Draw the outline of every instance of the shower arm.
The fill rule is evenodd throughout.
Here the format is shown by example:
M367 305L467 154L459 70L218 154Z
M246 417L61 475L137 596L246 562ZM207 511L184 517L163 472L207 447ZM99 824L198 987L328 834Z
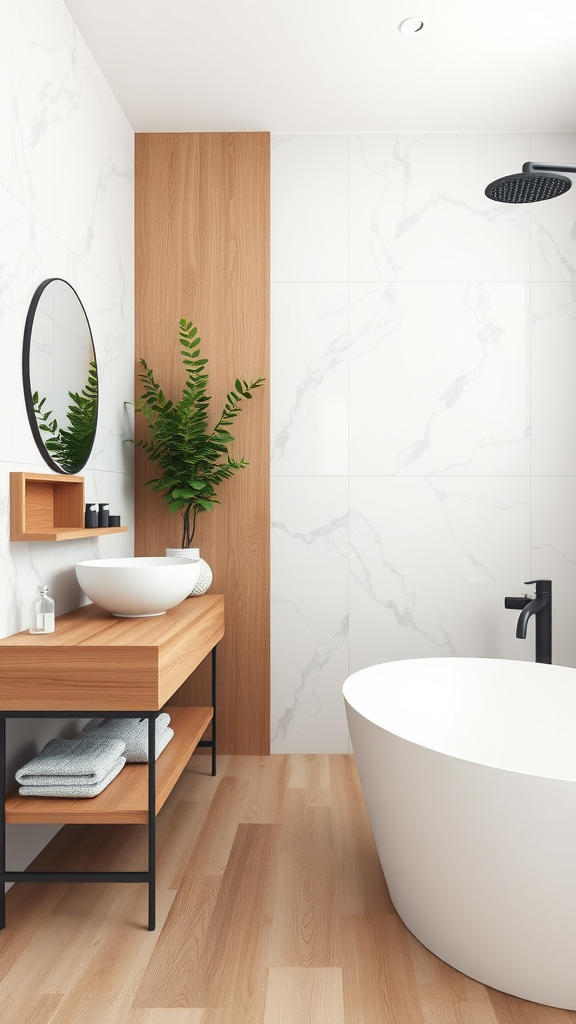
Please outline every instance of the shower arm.
M550 172L566 172L576 174L576 165L544 163L527 162L522 165L522 173L529 174L535 172L549 171Z

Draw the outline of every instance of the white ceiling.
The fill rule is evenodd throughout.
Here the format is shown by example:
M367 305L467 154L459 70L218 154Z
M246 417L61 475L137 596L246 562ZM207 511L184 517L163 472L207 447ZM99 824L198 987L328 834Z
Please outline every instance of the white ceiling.
M75 21L136 132L266 130L276 133L338 132L539 131L576 131L576 0L281 0L65 0ZM419 16L426 24L416 36L401 35L398 24L408 16Z

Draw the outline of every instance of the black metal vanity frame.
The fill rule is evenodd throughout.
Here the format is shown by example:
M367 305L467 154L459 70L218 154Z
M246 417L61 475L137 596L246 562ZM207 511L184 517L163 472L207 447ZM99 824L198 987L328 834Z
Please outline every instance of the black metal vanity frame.
M97 882L148 883L148 930L155 930L156 924L156 780L155 735L156 718L161 711L104 711L100 710L67 712L63 711L10 711L0 710L0 791L2 795L2 813L0 817L0 929L5 928L5 883L12 882ZM147 718L148 725L148 869L144 871L102 871L98 872L82 871L56 872L6 871L6 719L11 718L52 719L69 718L93 718ZM212 752L211 765L211 775L216 776L216 644L211 651L211 676L213 717L211 721L211 740L200 740L197 746L210 747Z

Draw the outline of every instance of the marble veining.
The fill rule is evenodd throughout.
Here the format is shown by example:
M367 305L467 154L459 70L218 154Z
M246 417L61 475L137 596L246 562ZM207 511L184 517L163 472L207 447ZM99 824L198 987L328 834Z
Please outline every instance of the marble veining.
M0 35L0 356L3 368L3 408L5 428L0 437L0 628L4 636L28 627L29 608L38 583L47 584L59 615L87 602L75 579L74 562L90 557L133 554L133 459L131 447L122 442L132 434L130 403L133 399L133 132L61 0L3 0L3 30ZM25 411L21 366L24 325L30 300L41 280L62 276L78 290L91 324L100 375L99 419L93 454L84 471L87 499L107 501L130 529L125 535L54 543L10 543L9 538L9 473L15 471L48 472L34 443ZM43 723L10 722L8 733L8 767L10 772L32 756L52 736L74 731L75 722L48 720ZM8 826L8 864L24 868L58 828L29 826L24 830Z
M576 134L457 134L281 136L272 139L272 495L272 749L281 751L347 750L338 697L346 674L370 664L401 658L455 655L533 660L533 642L516 640L513 616L502 607L505 593L522 593L525 580L547 576L554 580L554 661L576 666L572 624L576 574L576 445L576 411L572 385L576 375L576 229L575 191L533 208L497 206L484 197L485 184L535 158L576 163Z
M527 408L527 351L528 309L524 285L510 284L399 283L380 289L356 285L351 287L350 330L350 466L353 473L419 474L524 473L529 471Z
M522 280L529 269L530 215L522 206L502 211L488 201L483 192L490 175L495 152L499 152L504 166L519 159L528 146L528 136L418 135L350 135L350 281L388 280Z
M418 599L406 576L393 564L393 551L386 552L382 538L362 513L352 512L353 529L350 547L350 579L364 590L371 602L380 606L390 614L400 628L419 633L442 653L453 655L458 654L440 617L436 631L429 631L417 622L417 609Z
M305 709L307 719L316 717L322 714L324 706L317 691L317 684L320 674L330 663L332 656L347 639L349 630L347 615L338 625L334 635L324 641L316 635L317 645L310 660L300 669L300 681L294 692L291 705L285 709L276 722L276 729L271 738L273 743L280 739L286 740L289 728L293 722L298 720L298 712ZM293 602L289 602L295 616L303 616L302 612ZM292 730L291 737L298 734L298 728ZM310 622L306 620L307 626L312 629Z
M272 285L272 328L278 343L272 356L271 376L272 398L271 426L272 434L271 448L272 472L280 474L319 472L329 475L348 473L348 435L347 403L348 395L348 361L349 357L347 287L340 285Z

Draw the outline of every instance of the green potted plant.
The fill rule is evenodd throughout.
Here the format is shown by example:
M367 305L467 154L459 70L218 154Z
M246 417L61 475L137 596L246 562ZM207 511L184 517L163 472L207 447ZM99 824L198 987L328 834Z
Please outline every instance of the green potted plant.
M234 439L228 428L241 410L240 403L244 400L251 400L253 391L264 384L264 377L250 383L237 378L215 425L211 430L207 427L210 398L207 394L209 378L206 368L208 360L200 356L201 339L192 323L182 318L179 323L179 339L186 378L181 399L175 402L166 397L145 359L139 360L143 370L137 377L143 386L143 393L135 403L135 409L146 418L150 436L135 442L162 471L159 476L147 482L148 487L161 493L171 512L182 514L182 549L188 552L195 534L198 515L211 509L219 502L215 492L219 484L250 464L244 458L237 460L230 457L229 448ZM206 573L202 573L193 593L205 592L211 580L204 586Z

